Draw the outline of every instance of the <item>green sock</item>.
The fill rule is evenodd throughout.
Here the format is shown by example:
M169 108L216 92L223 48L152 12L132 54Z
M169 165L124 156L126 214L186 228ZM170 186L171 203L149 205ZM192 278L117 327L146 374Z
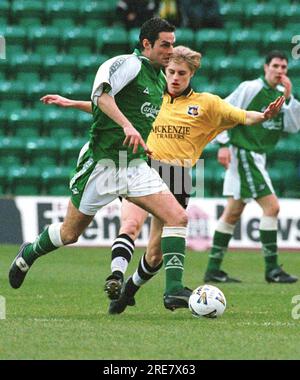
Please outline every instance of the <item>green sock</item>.
M162 237L161 245L163 253L163 259L165 270L166 282L166 286L165 293L170 294L174 293L178 290L182 289L183 287L182 281L184 268L185 246L185 238L181 237L169 236L167 237Z
M266 272L268 272L275 268L279 267L278 262L277 241L277 230L259 230L260 232L260 239L262 244L262 248L265 262Z
M33 264L33 263L37 258L58 248L58 247L54 246L50 239L48 231L48 226L36 239L34 243L32 243L25 248L23 255L23 257L26 262L29 266Z
M225 253L228 247L229 242L232 236L232 234L223 233L216 230L214 234L213 240L213 244L211 250L209 254L209 259L207 269L207 271L219 270L221 266L224 256Z

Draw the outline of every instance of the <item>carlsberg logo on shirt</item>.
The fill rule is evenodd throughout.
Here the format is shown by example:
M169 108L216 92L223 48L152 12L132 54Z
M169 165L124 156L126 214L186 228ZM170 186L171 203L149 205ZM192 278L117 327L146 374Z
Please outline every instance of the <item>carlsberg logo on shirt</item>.
M160 109L156 106L153 105L149 102L145 102L141 107L141 113L147 117L150 117L154 119L156 118L158 114Z

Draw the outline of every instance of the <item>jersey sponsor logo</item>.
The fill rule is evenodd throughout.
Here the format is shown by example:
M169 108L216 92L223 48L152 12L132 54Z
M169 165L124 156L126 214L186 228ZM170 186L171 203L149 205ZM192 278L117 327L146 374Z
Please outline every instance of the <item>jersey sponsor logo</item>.
M191 134L191 127L189 126L182 126L176 125L178 126L170 125L155 125L152 129L152 130L158 138L170 138L183 139Z
M149 91L148 87L146 87L143 92L145 94L149 95Z
M147 118L150 117L154 119L156 118L159 112L159 107L153 105L149 102L145 102L141 107L141 113L147 117Z
M187 114L192 116L194 117L199 115L199 106L197 105L198 106L194 105L190 105L192 106L188 106Z

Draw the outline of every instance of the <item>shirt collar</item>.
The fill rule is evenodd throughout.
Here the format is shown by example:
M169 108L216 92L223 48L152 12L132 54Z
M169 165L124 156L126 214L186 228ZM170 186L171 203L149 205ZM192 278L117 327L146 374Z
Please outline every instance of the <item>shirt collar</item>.
M191 96L194 91L191 87L191 85L189 85L180 95L173 97L175 96L172 96L166 89L167 94L173 99L179 98L179 97L183 96L187 97Z

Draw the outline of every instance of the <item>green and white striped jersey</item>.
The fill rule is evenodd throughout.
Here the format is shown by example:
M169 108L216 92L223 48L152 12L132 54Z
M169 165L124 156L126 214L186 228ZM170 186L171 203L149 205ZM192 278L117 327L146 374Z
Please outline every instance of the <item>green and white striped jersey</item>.
M221 134L217 139L218 142L223 143L228 142L228 136L230 144L245 149L259 153L267 153L273 149L281 136L282 132L297 133L300 128L300 103L292 95L288 104L284 104L279 114L274 118L258 124L250 126L244 126L240 125L227 132ZM273 90L263 78L258 79L241 83L234 92L233 92L224 100L235 106L244 109L254 111L263 112L270 102L274 101L277 97L283 95L284 88L280 85Z
M91 96L93 113L93 123L90 130L90 148L92 151L94 160L98 161L103 159L112 160L117 166L122 162L122 166L127 157L127 163L132 160L140 158L146 159L144 151L141 146L136 154L132 154L132 147L122 146L125 136L122 128L101 111L97 105L98 97L105 91L114 98L117 105L120 110L127 118L146 141L154 120L159 112L166 83L165 76L162 71L154 68L147 57L142 56L138 50L135 50L133 54L127 55L122 55L112 58L105 62L100 66L96 75Z

